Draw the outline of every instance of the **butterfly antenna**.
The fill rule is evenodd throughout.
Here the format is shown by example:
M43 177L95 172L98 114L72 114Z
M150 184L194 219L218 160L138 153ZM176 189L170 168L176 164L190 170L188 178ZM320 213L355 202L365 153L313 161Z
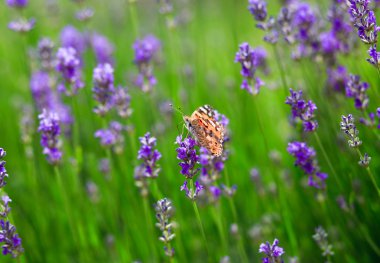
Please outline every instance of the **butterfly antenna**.
M182 115L184 115L180 107L174 107L173 104L170 104L170 105L172 108L173 109L178 112Z

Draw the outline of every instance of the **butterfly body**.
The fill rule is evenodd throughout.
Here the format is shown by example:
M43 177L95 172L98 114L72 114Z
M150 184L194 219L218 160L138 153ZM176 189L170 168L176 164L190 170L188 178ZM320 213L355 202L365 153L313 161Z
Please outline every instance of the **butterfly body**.
M223 151L224 128L215 118L215 111L208 105L203 105L193 112L191 116L183 116L186 127L189 131L195 138L201 147L206 148L209 152L215 156L220 156Z

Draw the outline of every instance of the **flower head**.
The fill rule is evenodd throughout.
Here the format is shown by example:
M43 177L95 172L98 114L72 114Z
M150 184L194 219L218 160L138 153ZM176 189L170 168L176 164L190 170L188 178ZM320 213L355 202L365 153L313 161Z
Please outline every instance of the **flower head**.
M267 14L267 5L266 1L262 0L249 0L248 2L249 4L248 9L254 17L256 21L261 22L266 20Z
M113 98L113 104L118 114L121 118L126 118L130 117L133 111L130 104L131 102L131 97L129 93L128 94L128 89L123 87L119 86L115 91Z
M196 165L199 161L199 157L196 152L195 148L196 142L192 137L188 137L182 140L182 136L178 136L176 140L176 144L178 144L178 148L176 149L177 153L177 159L181 160L182 161L178 164L181 168L181 174L183 174L187 179L191 179L192 178L198 173L199 169L195 167Z
M43 38L39 41L38 46L38 56L40 63L41 68L44 70L49 71L55 68L55 59L53 51L55 45L54 44L49 38Z
M362 142L358 136L359 132L356 127L355 123L354 122L354 117L350 114L346 116L342 115L342 120L340 124L341 130L347 135L348 139L348 143L350 147L355 148L359 147L362 143Z
M327 239L328 235L324 229L324 228L320 226L315 229L315 234L313 235L313 239L315 240L322 251L322 255L325 257L332 256L334 255L334 253L332 249L332 245L330 244L329 243Z
M291 106L292 110L292 117L294 121L298 118L302 121L304 129L304 131L308 132L312 132L315 131L318 126L318 122L313 118L315 117L314 113L317 108L315 104L310 100L306 102L302 97L302 91L294 91L290 88L290 96L288 97L287 98L285 103Z
M261 244L259 249L259 253L263 253L267 256L261 260L264 263L278 263L282 262L281 255L283 255L285 253L284 249L278 246L279 242L279 240L275 238L272 244L272 246L268 241L266 242Z
M159 200L155 205L156 217L157 221L156 226L161 230L162 234L159 238L159 240L163 242L165 245L165 254L170 257L174 257L174 249L167 249L169 243L174 239L175 235L173 232L173 224L170 220L172 216L173 212L173 208L172 203L169 199L165 198Z
M306 143L302 142L296 142L292 142L288 144L287 150L292 156L296 158L295 165L300 167L309 177L308 185L317 188L324 188L325 184L325 180L327 179L328 175L325 173L320 172L320 169L317 162L316 158L316 152L312 147L308 147Z
M151 178L155 178L158 177L158 173L160 172L160 169L157 163L157 161L161 158L161 154L156 148L155 150L156 144L156 138L152 136L148 131L144 136L139 138L141 145L141 147L138 152L138 159L143 161L142 167L143 167L145 171L143 175L145 177Z
M100 103L94 110L95 113L101 116L103 116L110 110L113 105L113 99L112 101L114 90L114 70L110 64L106 63L107 64L101 64L96 67L93 72L93 82L94 86L92 90L94 94L94 99Z
M59 138L61 133L61 129L59 123L60 120L58 114L54 112L49 112L45 108L38 117L40 121L39 125L38 130L41 134L41 140L40 142L43 147L43 154L47 155L48 161L52 164L58 164L62 157L62 153L60 149L61 143Z
M28 2L28 0L6 0L6 4L10 7L15 8L23 8L27 6Z
M8 24L8 28L13 31L21 33L25 33L30 31L34 28L36 21L34 18L28 19L24 18L20 18L12 21Z
M345 88L346 94L346 96L350 98L354 98L356 108L362 110L367 108L369 102L369 98L367 94L367 91L369 87L369 84L365 82L361 82L360 80L360 76L358 75L350 75Z
M107 129L101 129L96 131L95 133L95 137L100 139L100 142L103 147L111 147L114 151L116 153L120 153L123 151L124 145L124 136L122 135L122 131L126 128L118 122L116 121L112 121Z
M80 58L86 48L86 41L83 34L74 27L70 25L68 25L62 29L60 37L61 42L61 46L65 48L71 48L75 49L76 53Z
M112 64L114 59L113 58L114 47L113 46L110 42L105 36L98 34L94 34L91 39L91 45L96 57L97 61L99 64L103 64L107 63Z

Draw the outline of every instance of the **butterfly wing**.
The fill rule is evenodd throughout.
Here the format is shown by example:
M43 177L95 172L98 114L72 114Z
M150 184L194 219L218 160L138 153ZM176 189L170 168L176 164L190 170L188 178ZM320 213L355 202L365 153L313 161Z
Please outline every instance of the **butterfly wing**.
M192 133L197 140L200 145L208 150L212 154L216 156L220 156L223 151L224 127L220 123L215 120L215 112L210 105L200 106L191 116Z

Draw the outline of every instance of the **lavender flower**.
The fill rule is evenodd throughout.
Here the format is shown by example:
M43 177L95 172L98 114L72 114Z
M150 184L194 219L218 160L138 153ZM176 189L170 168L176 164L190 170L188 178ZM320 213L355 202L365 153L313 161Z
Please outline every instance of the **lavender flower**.
M0 243L2 243L2 251L3 255L11 254L14 258L19 256L23 252L23 248L21 243L21 239L16 232L16 228L10 222L8 216L11 210L9 205L12 200L6 194L1 196L0 211ZM6 185L5 178L9 177L5 168L5 163L6 163L3 159L7 153L0 147L0 192L3 192L2 188Z
M316 152L312 147L308 147L306 143L302 142L292 142L288 144L287 150L292 156L296 158L295 165L300 167L305 173L305 174L309 176L308 185L317 188L325 188L325 180L327 179L328 175L325 173L320 172L320 169L317 162L316 158Z
M199 194L204 188L198 181L195 181L195 187L196 188L192 189L187 186L188 182L187 179L180 188L181 191L185 191L186 196L191 200L193 201L197 198Z
M327 239L328 235L324 229L322 229L324 228L320 226L315 229L315 234L313 235L313 239L315 240L322 251L322 255L325 257L333 256L334 254L333 250L332 249L332 245L330 244L329 243Z
M350 113L347 117L343 115L341 116L342 120L340 124L341 130L346 134L349 139L348 138L348 143L350 147L355 148L359 147L362 143L358 136L359 132L357 129L355 124L354 123L354 119L352 115Z
M172 202L168 199L164 198L160 200L155 204L156 217L157 221L156 226L161 230L162 234L159 239L161 241L165 244L164 248L165 250L165 254L169 257L173 257L174 255L174 250L175 249L171 248L170 242L174 239L175 235L173 232L173 224L170 220L172 216L173 212Z
M8 28L13 31L21 33L25 33L30 31L34 28L36 21L34 18L28 19L30 20L23 18L19 18L19 19L12 21L8 24Z
M360 158L359 165L365 168L369 166L371 159L371 158L366 152L363 157L362 155Z
M84 22L89 20L93 17L94 13L94 10L90 8L84 8L80 10L76 13L76 15L75 16L77 20Z
M110 42L105 36L98 34L94 34L91 39L91 45L96 57L98 63L101 64L110 63L108 64L113 64L114 59L113 58L114 47L113 46Z
M95 137L100 139L100 142L103 147L111 147L115 153L120 153L123 151L124 145L124 138L122 134L122 130L123 131L125 127L118 122L116 121L112 121L107 129L101 129L96 131L95 133Z
M60 48L58 51L56 56L57 60L57 64L56 69L62 76L63 81L59 84L58 89L61 92L65 92L66 95L73 95L77 93L78 89L82 88L84 85L81 79L80 65L80 61L77 57L77 53L74 48L68 47L70 48ZM72 89L68 90L68 85Z
M327 83L328 87L331 87L334 91L339 92L345 92L345 90L349 77L347 71L347 69L343 66L340 65L335 68L328 68L327 71L328 78Z
M94 86L92 90L94 94L94 99L100 103L94 110L95 113L101 116L103 116L110 110L113 105L112 97L114 92L114 74L113 76L114 71L111 65L107 63L108 64L101 64L97 66L94 70L93 75L93 80Z
M156 138L151 136L149 132L147 132L144 136L139 138L141 145L141 147L138 152L138 159L143 161L144 162L140 165L143 167L144 171L143 176L147 178L157 178L160 171L159 165L158 167L157 161L161 158L161 154L157 149L153 149L156 147Z
M54 46L55 46L53 42L48 38L43 38L39 41L38 46L38 56L40 63L41 68L44 70L49 71L55 68L55 60L53 52Z
M116 110L119 116L126 119L132 115L133 110L132 110L130 105L131 101L131 97L128 92L128 89L123 87L119 86L115 91L113 98L113 103Z
M268 241L265 243L260 244L259 253L263 253L267 256L261 260L264 263L281 263L284 261L281 259L281 255L282 255L285 253L284 249L278 246L279 242L279 240L278 239L274 239L272 246Z
M61 160L62 156L62 152L60 150L61 143L59 137L61 133L59 122L60 121L58 115L54 112L48 112L45 108L38 117L40 121L38 130L41 134L41 140L40 142L43 147L43 154L46 155L49 162L54 165L58 164Z
M263 49L258 49L254 50L248 43L243 43L239 46L239 50L236 54L235 59L235 63L239 62L242 66L241 75L245 78L241 84L241 88L248 91L251 94L255 95L259 93L260 87L264 85L264 82L259 78L255 76L256 72L259 67L263 67L265 64L266 55L263 51Z
M182 141L182 136L178 136L175 143L179 145L177 149L176 148L177 154L177 159L182 160L179 164L182 169L181 170L181 174L183 174L186 178L187 179L191 179L198 173L199 169L195 167L196 165L199 161L199 157L196 152L195 148L196 142L192 137L188 137L183 140Z
M346 96L350 98L354 98L355 103L355 107L360 110L363 110L367 108L369 102L369 98L367 94L367 89L369 88L369 84L365 82L360 82L360 76L358 75L350 75L349 79L346 85Z
M161 45L158 39L152 35L149 35L144 38L136 40L133 45L135 55L134 62L138 68L139 73L135 80L135 84L139 87L145 92L148 92L152 90L152 87L156 85L157 81L153 73L153 60L156 56L161 46Z
M262 22L266 20L267 14L267 5L266 1L260 0L248 0L249 4L248 9L254 17L255 20L259 22Z
M314 132L318 126L318 122L313 118L315 117L314 113L317 108L315 104L310 100L307 103L306 101L302 99L302 91L294 91L290 88L290 96L288 97L287 98L285 103L291 106L292 108L292 117L294 121L298 118L302 121L304 129L304 131L309 132Z
M357 29L360 40L366 44L369 44L370 46L368 53L369 53L370 57L368 61L375 66L378 67L379 63L379 53L375 50L377 50L377 37L380 27L377 26L375 13L371 10L369 10L369 0L348 0L347 3L349 8L349 12L352 18L354 25Z
M64 27L61 32L60 37L62 47L67 48L71 48L75 49L76 53L80 58L86 48L86 42L85 38L81 32L79 31L74 27L70 25L67 25L69 26Z
M6 4L10 7L15 8L21 8L19 9L26 7L28 3L28 0L6 0Z
M369 112L368 114L368 118L361 117L359 121L366 126L367 126L371 128L375 127L378 129L380 129L380 106L378 109L377 107L376 113L372 112ZM377 124L375 123L377 122ZM376 120L377 118L377 121Z

